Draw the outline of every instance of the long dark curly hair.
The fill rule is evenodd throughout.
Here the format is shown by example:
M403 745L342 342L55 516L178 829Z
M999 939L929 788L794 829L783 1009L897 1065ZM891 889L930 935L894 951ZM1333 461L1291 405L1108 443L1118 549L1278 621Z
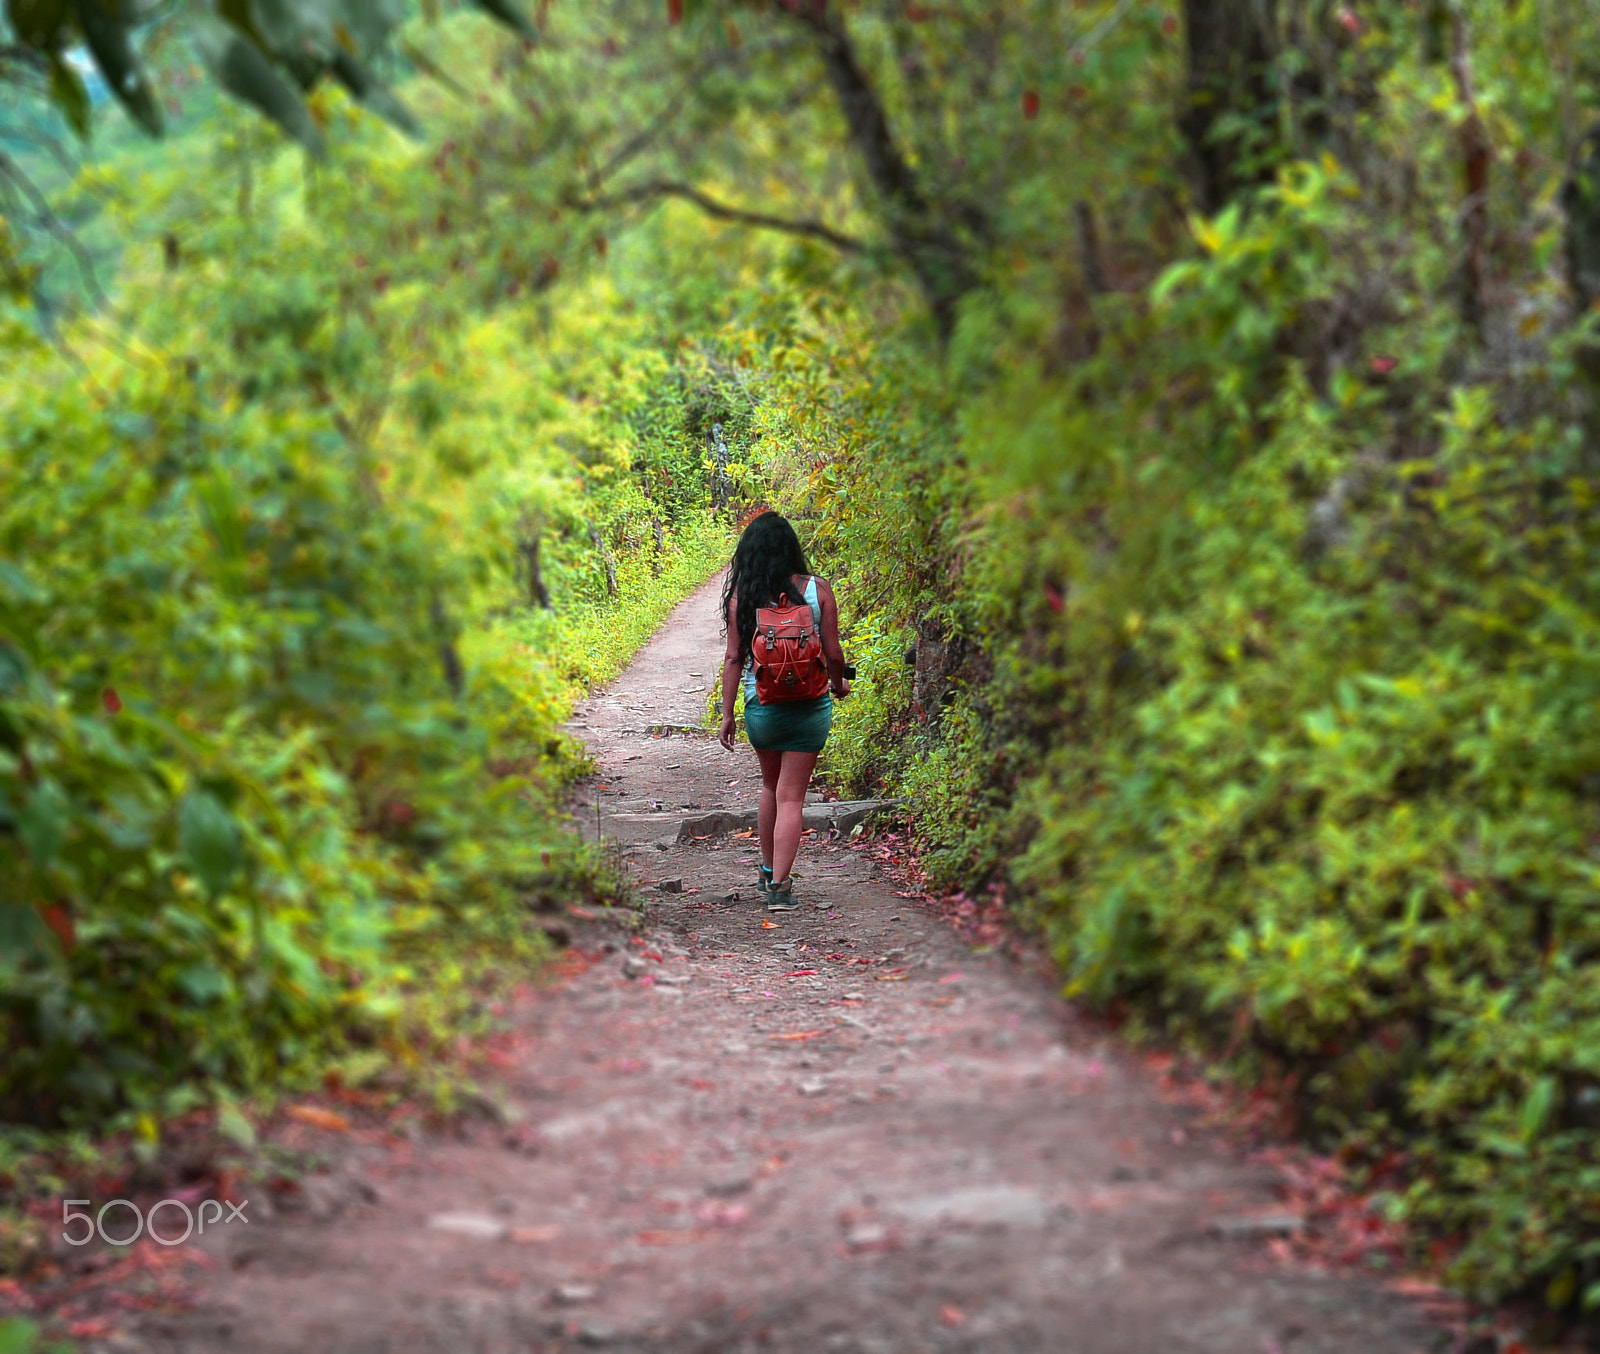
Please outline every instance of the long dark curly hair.
M736 621L739 638L741 667L750 660L758 607L775 604L781 594L788 594L791 602L797 601L793 576L808 576L811 571L792 523L775 511L767 511L754 518L744 529L735 550L722 595L723 631L725 635L730 600L737 597Z

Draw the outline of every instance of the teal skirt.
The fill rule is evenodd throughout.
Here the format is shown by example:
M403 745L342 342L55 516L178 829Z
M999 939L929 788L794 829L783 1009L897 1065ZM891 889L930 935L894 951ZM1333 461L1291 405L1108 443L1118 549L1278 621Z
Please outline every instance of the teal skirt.
M747 696L744 708L745 727L750 744L758 750L821 753L831 728L832 696L826 693L817 699L763 705Z

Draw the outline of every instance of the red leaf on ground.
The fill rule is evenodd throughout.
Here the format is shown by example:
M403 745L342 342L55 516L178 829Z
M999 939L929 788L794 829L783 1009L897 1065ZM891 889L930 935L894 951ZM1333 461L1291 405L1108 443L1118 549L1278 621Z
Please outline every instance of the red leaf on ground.
M349 1120L344 1115L314 1106L304 1105L290 1105L285 1112L289 1118L312 1127L335 1132L349 1132Z

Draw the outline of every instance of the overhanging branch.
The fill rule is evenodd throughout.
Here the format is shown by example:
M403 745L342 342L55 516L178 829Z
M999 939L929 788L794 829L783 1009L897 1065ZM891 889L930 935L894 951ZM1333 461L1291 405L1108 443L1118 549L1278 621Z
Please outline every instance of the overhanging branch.
M838 231L818 220L807 218L795 219L734 207L716 200L691 184L675 180L651 179L615 192L594 197L572 200L570 205L583 211L601 210L671 197L686 201L714 219L818 239L845 253L862 253L868 248L866 242Z

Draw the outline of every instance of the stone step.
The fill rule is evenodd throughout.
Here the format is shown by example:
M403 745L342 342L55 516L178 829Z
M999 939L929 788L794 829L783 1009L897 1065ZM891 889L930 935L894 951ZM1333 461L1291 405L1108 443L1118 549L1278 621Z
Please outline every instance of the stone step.
M603 814L604 835L632 842L675 840L680 843L754 829L757 824L756 808L716 809L686 816L679 812L628 812ZM803 825L825 834L832 828L844 835L876 814L898 808L903 800L865 800L806 803L803 812ZM575 812L575 819L583 825L584 812ZM587 824L592 828L592 813Z
M894 809L902 804L901 800L873 800L818 802L806 804L803 811L803 826L825 833L830 829L846 834L876 814ZM756 812L754 808L739 810L718 810L683 819L678 830L678 838L681 842L756 828Z

